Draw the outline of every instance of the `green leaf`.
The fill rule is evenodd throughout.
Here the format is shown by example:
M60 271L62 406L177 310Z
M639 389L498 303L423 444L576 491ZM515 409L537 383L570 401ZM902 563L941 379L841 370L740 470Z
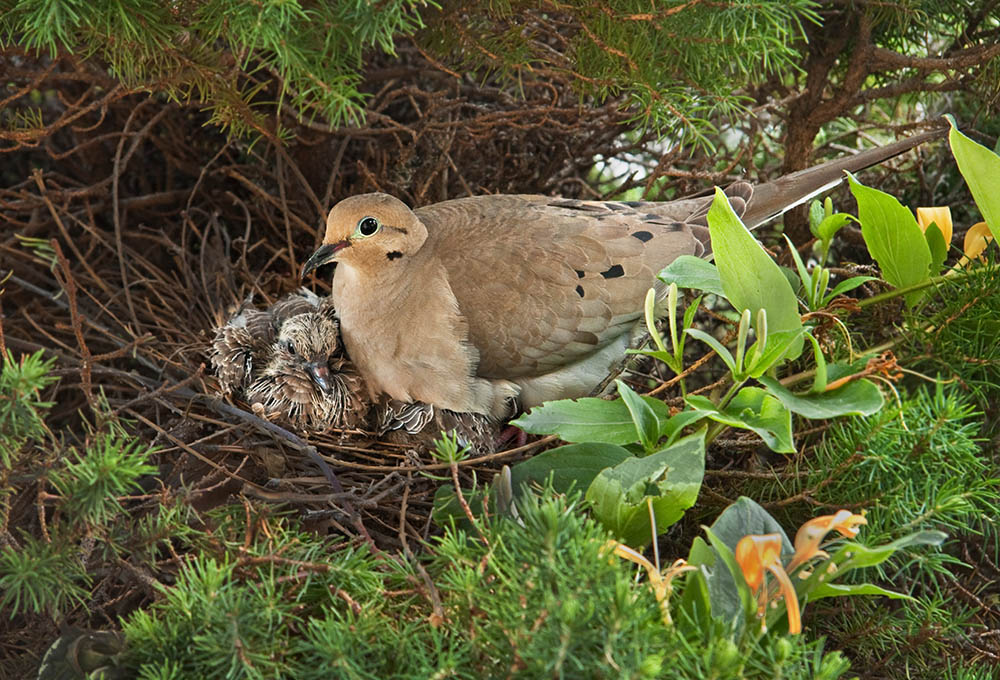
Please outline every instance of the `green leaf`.
M640 458L630 457L613 467L602 470L593 481L586 493L586 499L593 504L595 517L621 541L635 548L647 545L654 538L650 521L648 503L652 504L656 533L661 533L682 517L685 510L693 505L698 496L704 473L704 446L705 428L695 434L681 439L669 447L651 455Z
M636 442L640 439L629 409L621 399L612 401L589 397L576 400L562 400L547 402L510 422L526 432L534 434L556 434L566 442L593 442L624 445ZM664 426L670 416L669 409L665 403L650 397L642 396Z
M748 354L747 366L746 370L748 375L753 378L757 378L762 375L778 362L789 350L789 348L802 338L807 332L804 326L794 330L773 332L768 331L767 344L763 353L758 355L756 349L760 341L755 342Z
M990 231L996 241L1000 243L1000 194L997 190L997 179L1000 175L1000 156L969 138L958 130L951 116L947 116L952 127L949 133L949 143L957 164Z
M924 234L931 256L931 262L929 266L929 272L930 276L935 276L939 273L944 262L947 256L948 246L940 229L936 223L932 222L926 229Z
M738 312L748 308L755 319L759 309L766 308L769 331L777 332L799 329L801 325L798 303L791 285L778 266L745 227L733 210L722 190L716 187L716 196L709 210L708 221L714 255L722 285L728 299ZM801 340L792 345L787 356L794 359L801 353L803 344Z
M718 617L727 622L739 619L741 623L750 620L755 614L756 606L755 601L741 569L735 559L734 548L730 547L709 528L704 529L717 558L726 568L725 572L716 567L708 580L709 594L713 616Z
M702 290L726 298L717 267L710 262L702 258L688 255L682 255L675 260L658 274L658 278L666 284L676 283L678 287Z
M819 583L807 591L806 598L807 603L826 598L862 595L882 595L894 599L915 599L908 595L886 589L870 583L856 584L843 584Z
M864 186L848 173L850 188L857 201L862 233L870 254L877 262L886 281L895 287L900 288L918 284L928 279L932 259L930 249L912 213L889 194ZM912 307L926 292L921 290L909 293L906 297L906 303Z
M853 218L848 213L835 213L824 218L817 227L814 233L820 240L829 240L844 226Z
M616 380L617 390L629 412L639 436L639 440L646 452L652 452L655 448L660 437L661 424L651 406L621 380Z
M672 444L683 428L687 427L704 418L704 414L691 410L683 410L670 417L668 421L664 423L660 435L667 438L666 445Z
M793 553L792 543L782 527L763 507L748 497L741 496L724 510L711 526L712 530L731 550L735 550L736 545L742 537L753 534L757 535L777 533L782 537L782 561L786 561L792 557Z
M778 398L787 409L809 419L828 419L848 415L868 416L878 412L884 404L883 395L875 384L866 379L852 381L834 390L813 394L796 394L781 385L779 381L766 375L757 379L766 387L768 392Z
M722 359L729 369L732 374L737 375L737 367L734 358L730 352L724 345L711 335L698 329L686 328L684 332L689 335L709 345L718 355Z
M690 395L685 398L686 404L713 420L734 427L751 430L758 434L773 451L780 453L793 453L795 449L792 439L791 420L791 413L776 397L769 395L764 389L753 387L743 387L726 407L720 410L708 399L699 395Z
M839 566L840 574L852 569L874 566L883 562L899 550L913 546L925 545L938 546L948 537L946 533L938 531L928 530L911 534L884 545L871 547L852 542L846 542L839 547L833 557ZM846 560L840 559L846 556Z
M867 276L855 276L840 282L828 293L825 299L828 301L833 299L837 296L843 294L860 286L869 281L877 280L877 277Z
M694 539L688 562L698 566L706 565L700 571L705 574L713 614L729 621L739 614L742 602L737 583L745 587L745 581L740 571L734 575L730 567L723 569L717 565L719 556L723 556L723 562L728 565L740 539L747 535L779 534L782 539L782 561L787 562L793 554L792 544L780 524L763 508L750 498L740 497L722 512L707 532L714 548L710 548L699 538Z
M543 486L550 477L552 488L559 493L567 493L573 488L583 491L587 489L598 474L605 469L614 466L633 456L628 450L618 445L587 442L589 443L572 444L551 449L511 467L511 485L516 495L520 492L523 485L533 483Z

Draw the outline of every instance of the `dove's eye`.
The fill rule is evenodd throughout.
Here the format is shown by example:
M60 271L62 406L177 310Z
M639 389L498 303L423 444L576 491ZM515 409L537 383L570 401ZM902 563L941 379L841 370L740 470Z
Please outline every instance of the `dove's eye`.
M285 342L285 348L292 356L296 356L296 351L294 345L291 340Z
M372 236L380 230L381 226L380 222L376 218L368 216L361 219L358 224L357 229L358 234L363 237L368 237Z

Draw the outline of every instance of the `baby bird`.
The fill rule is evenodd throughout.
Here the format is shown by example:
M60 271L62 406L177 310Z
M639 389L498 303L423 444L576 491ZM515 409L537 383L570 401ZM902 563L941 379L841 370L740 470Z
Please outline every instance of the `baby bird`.
M322 302L320 298L304 287L298 292L287 295L266 310L258 310L252 304L252 295L247 297L241 304L234 315L223 325L216 329L210 360L220 381L220 389L223 395L244 392L270 356L272 345L283 322L293 316L318 309Z
M296 293L290 294L263 311L254 308L248 297L228 323L217 329L211 357L223 394L240 393L268 417L284 420L301 429L321 431L334 427L355 427L366 418L368 407L358 396L364 389L363 383L343 354L339 339L339 326L330 300L320 298L305 288Z
M359 426L367 414L367 404L358 397L365 386L348 361L339 351L339 329L331 305L320 305L320 310L303 313L290 317L281 324L277 337L271 346L269 361L246 391L247 400L252 404L261 403L266 414L277 414L299 428L320 431L333 427L352 428Z
M499 423L480 414L456 412L420 402L411 403L388 399L379 404L377 423L377 434L385 441L428 450L434 449L434 440L442 438L443 434L455 434L460 447L469 447L471 455L480 456L496 452L500 436Z

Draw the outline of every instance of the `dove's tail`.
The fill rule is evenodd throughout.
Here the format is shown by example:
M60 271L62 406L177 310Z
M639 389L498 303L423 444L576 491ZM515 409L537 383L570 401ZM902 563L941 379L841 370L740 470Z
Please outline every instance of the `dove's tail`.
M752 228L770 220L832 188L845 179L844 171L855 172L876 165L905 152L925 142L943 137L948 130L946 126L940 129L915 135L884 146L877 147L785 175L771 182L754 186L752 196L742 217L747 227Z

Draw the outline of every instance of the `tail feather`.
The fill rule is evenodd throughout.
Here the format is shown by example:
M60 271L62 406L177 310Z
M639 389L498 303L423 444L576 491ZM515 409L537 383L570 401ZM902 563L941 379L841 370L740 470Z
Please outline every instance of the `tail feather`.
M876 165L905 152L925 142L943 137L949 128L945 128L915 135L887 145L865 150L853 155L840 158L809 168L788 174L770 182L754 186L752 197L743 216L743 220L747 227L752 228L768 221L834 187L845 179L844 171L855 172Z

